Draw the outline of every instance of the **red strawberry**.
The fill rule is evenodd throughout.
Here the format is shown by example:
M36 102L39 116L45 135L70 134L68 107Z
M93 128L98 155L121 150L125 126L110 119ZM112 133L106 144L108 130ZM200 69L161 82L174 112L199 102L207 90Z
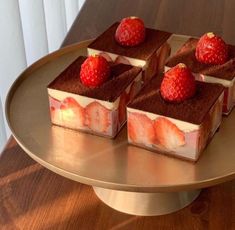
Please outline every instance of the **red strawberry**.
M143 42L145 38L145 28L144 23L140 18L136 17L128 17L123 19L122 19L118 27L117 28L115 35L115 38L118 43L123 46L135 46Z
M226 62L228 58L228 48L226 44L222 39L222 38L210 32L203 35L199 40L197 44L196 51L195 55L197 60L202 63L209 64L216 64L214 65L222 64Z
M87 120L86 122L88 127L92 130L96 132L103 133L107 133L109 127L111 123L111 119L110 117L111 111L106 108L98 102L95 101L87 105L85 109L86 112Z
M185 144L185 139L184 132L179 129L176 125L169 120L163 117L160 117L155 120L154 125L155 132L156 138L156 143L168 149L172 149L177 147L182 146Z
M186 66L185 64L180 63L166 72L162 81L160 91L162 96L166 101L173 102L181 102L192 97L195 93L196 89L196 86L195 79L191 72Z
M126 120L126 105L129 100L129 97L125 91L124 92L120 97L119 105L118 109L119 123L121 126Z
M71 97L68 97L64 99L60 107L61 114L61 118L64 123L64 125L69 127L70 128L75 128L75 129L83 127L85 122L85 114L84 109L75 99Z
M128 135L129 139L135 143L144 144L146 145L153 144L155 140L155 134L152 120L145 115L144 114L134 113L128 113L128 118L127 122L128 130Z
M110 68L109 64L105 58L101 56L95 55L97 56L91 56L87 58L81 66L80 75L81 82L86 86L91 87L97 87L101 85L109 78L110 74Z

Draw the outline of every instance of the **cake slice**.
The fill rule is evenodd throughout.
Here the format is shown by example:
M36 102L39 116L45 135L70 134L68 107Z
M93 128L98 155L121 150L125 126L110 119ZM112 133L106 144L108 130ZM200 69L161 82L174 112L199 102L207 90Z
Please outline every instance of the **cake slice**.
M154 78L146 85L132 102L128 104L127 109L128 143L141 147L194 161L198 159L201 153L220 125L222 116L222 106L224 87L219 84L211 84L194 80L193 75L192 77L195 82L195 86L190 83L187 78L180 80L181 75L177 73L184 71L179 69L187 68L181 63L181 67L177 66L167 72L168 76L162 77Z
M109 79L98 87L87 87L81 80L81 67L85 60L87 60L86 57L79 57L70 65L57 77L48 86L48 92L50 109L51 121L53 124L69 128L112 138L115 137L118 132L126 121L126 105L135 95L140 90L142 74L141 68L123 64L117 64L110 67L111 72Z
M170 47L167 41L170 37L171 33L166 32L149 28L145 28L145 35L144 39L137 33L142 33L142 28L136 31L134 29L140 25L138 23L141 19L134 17L122 19L121 23L117 22L110 27L94 40L88 47L88 55L95 55L97 54L102 55L109 61L120 63L129 64L135 66L142 67L144 71L143 76L144 83L146 82L155 74L159 72L163 72L164 68L164 64L166 59L170 53ZM121 37L120 32L128 33L128 41L121 43L117 41L117 34ZM135 44L131 42L136 40L141 39L140 44ZM126 24L118 30L122 23L130 23L131 24L126 26ZM126 27L132 30L127 32ZM137 25L133 24L136 19ZM133 39L131 40L130 38L133 34Z
M196 50L199 39L195 38L189 38L183 45L176 53L176 54L169 58L166 63L165 70L167 70L172 67L179 63L185 63L192 71L197 80L212 83L217 83L222 84L225 88L223 106L223 114L229 114L235 104L235 46L228 45L228 56L226 61L222 64L210 64L210 60L213 60L213 57L208 57L209 61L208 63L203 63L196 58Z

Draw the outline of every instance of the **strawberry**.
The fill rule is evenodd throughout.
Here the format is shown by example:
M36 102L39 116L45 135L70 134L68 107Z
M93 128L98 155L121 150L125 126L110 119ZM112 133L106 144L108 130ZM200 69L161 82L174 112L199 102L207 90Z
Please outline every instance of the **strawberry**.
M86 86L91 87L97 87L101 85L109 78L110 74L110 66L106 59L104 57L97 55L93 56L91 56L86 59L81 66L80 75L80 79L82 83Z
M85 114L84 109L75 99L71 97L68 97L63 100L61 105L60 107L61 115L61 119L64 123L65 126L76 129L83 127L85 122Z
M57 99L53 98L55 97L49 96L49 101L50 107L53 107L55 109L59 109L61 104L61 102Z
M140 144L149 145L153 144L155 140L155 133L152 120L145 115L144 114L134 113L129 113L128 116L127 124L128 130L128 137L132 142Z
M54 124L55 123L60 120L60 110L61 102L58 100L50 96L49 97L50 113L51 120Z
M112 62L112 59L111 58L107 53L103 52L101 53L99 53L99 55L105 58L108 62Z
M197 44L196 49L195 55L197 60L202 63L208 64L212 64L216 65L223 64L227 61L228 57L228 48L226 44L222 39L222 38L218 36L211 32L203 35L199 40Z
M154 123L154 127L156 138L156 144L160 145L168 149L173 149L177 147L183 146L185 143L185 139L184 132L179 129L176 125L169 120L163 117L160 117L156 119Z
M185 64L180 63L166 72L162 81L160 89L161 95L166 101L173 102L181 102L192 97L195 93L196 89L196 86L195 79L191 72L186 66Z
M106 108L98 102L95 101L87 105L85 109L87 119L86 122L87 126L92 130L99 133L107 133L109 126L110 128L111 122L111 115L110 117L111 111Z
M128 61L127 58L126 58L122 56L118 56L115 60L115 64L120 64L120 63L128 65L130 65L129 59Z
M125 46L131 46L129 47L135 46L143 42L145 38L145 28L144 23L140 18L136 17L128 17L123 19L122 19L119 25L116 30L115 37L116 40L120 45Z

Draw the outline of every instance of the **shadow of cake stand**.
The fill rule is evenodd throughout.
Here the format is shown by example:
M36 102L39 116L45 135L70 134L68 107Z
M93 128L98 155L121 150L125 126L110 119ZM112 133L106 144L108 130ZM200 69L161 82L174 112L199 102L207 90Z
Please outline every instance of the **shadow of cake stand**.
M220 130L215 136L196 164L173 158L132 146L128 145L125 126L116 138L112 140L51 125L50 120L47 93L47 85L79 55L86 55L86 48L90 41L86 41L59 50L39 60L24 71L13 84L8 94L6 105L6 114L9 126L16 140L29 156L47 168L63 176L76 181L93 186L96 195L105 203L115 209L129 214L149 216L170 213L180 209L192 202L200 194L200 189L230 180L235 179L235 143L234 139L235 121L235 111L228 117L224 117ZM172 42L175 47L183 41L176 37Z

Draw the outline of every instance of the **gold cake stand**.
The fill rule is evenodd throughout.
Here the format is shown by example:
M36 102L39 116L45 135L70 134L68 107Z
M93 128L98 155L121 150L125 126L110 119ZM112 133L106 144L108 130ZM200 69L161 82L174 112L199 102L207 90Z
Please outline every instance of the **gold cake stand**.
M49 115L47 92L47 85L79 55L86 55L86 47L90 41L86 41L62 49L51 54L34 63L21 74L12 86L7 97L6 108L6 114L10 128L16 140L29 156L47 168L63 176L76 181L93 186L95 192L100 199L108 205L120 211L137 215L159 215L169 213L184 207L190 203L199 195L200 189L230 180L235 179L235 111L228 117L224 117L220 130L215 136L196 164L163 155L128 145L125 126L116 138L112 140L51 125ZM185 37L174 36L171 42L175 49L184 41Z

